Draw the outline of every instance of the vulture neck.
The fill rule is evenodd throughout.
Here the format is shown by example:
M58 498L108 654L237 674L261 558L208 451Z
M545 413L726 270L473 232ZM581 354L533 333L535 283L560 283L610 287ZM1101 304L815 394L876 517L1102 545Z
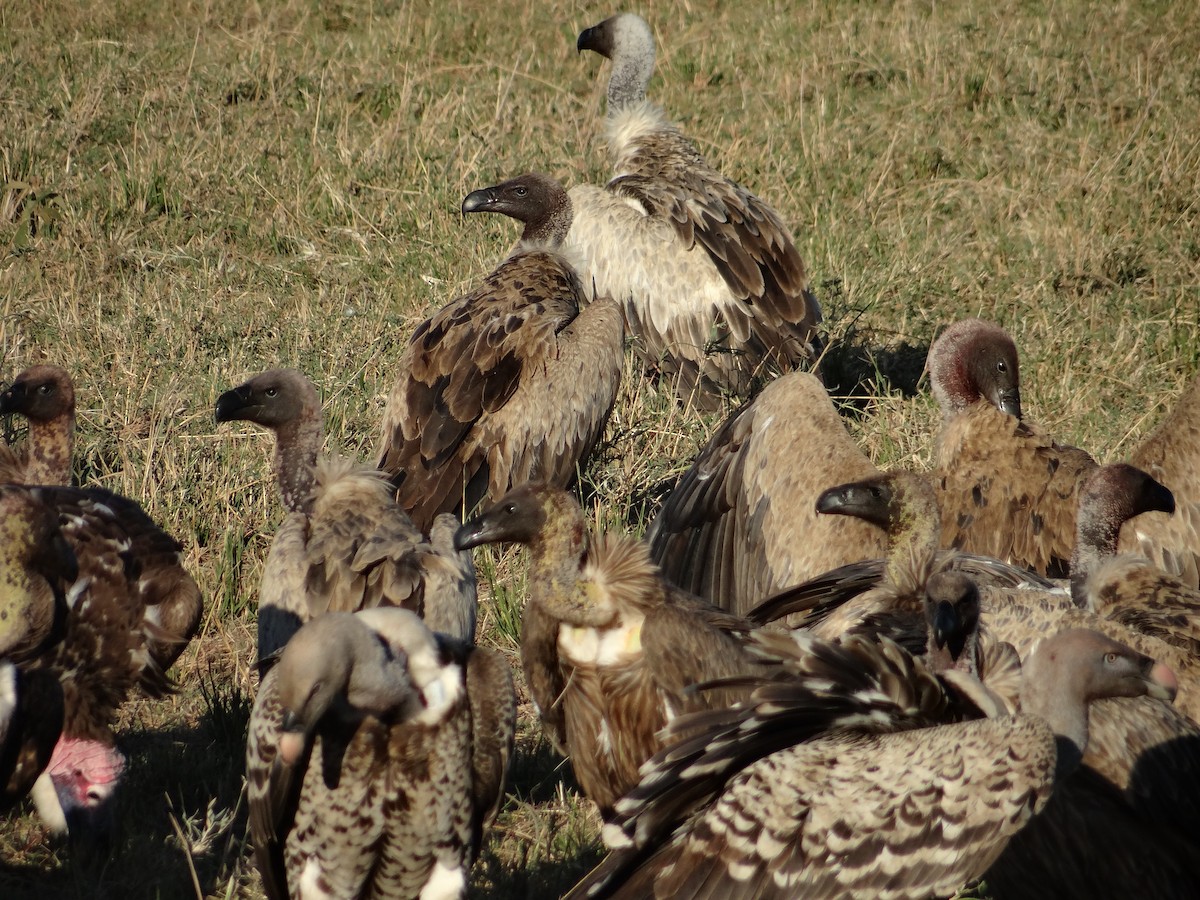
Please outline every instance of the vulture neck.
M71 485L75 431L74 413L61 415L47 421L30 421L28 438L30 450L26 481L34 485Z
M527 222L517 247L521 251L550 250L556 251L560 249L570 230L573 219L573 210L570 200L564 190L561 195L544 215L535 220Z
M607 90L607 110L609 116L646 100L646 90L652 74L655 62L655 51L651 40L650 45L632 48L616 56L613 61L613 67Z
M885 576L890 583L899 587L911 588L914 592L922 593L940 543L940 524L936 503L932 495L926 497L909 495L888 533L889 550Z
M546 510L546 521L537 538L530 543L530 596L538 601L549 614L569 624L580 627L600 627L610 624L613 618L612 610L597 606L596 590L582 578L590 547L589 538L581 510L553 502Z
M310 514L313 506L313 495L316 462L322 436L322 419L319 411L306 410L300 416L277 429L276 447L273 466L285 511Z
M403 657L389 653L377 635L367 628L358 628L347 634L347 646L343 651L349 653L353 663L346 688L346 701L357 711L382 716L392 711L401 709L415 699Z
M1079 608L1087 608L1087 582L1105 561L1115 556L1117 552L1121 523L1111 516L1099 515L1085 510L1080 512L1075 547L1072 554L1070 566L1070 588L1073 601Z
M1021 705L1023 713L1036 716L1046 721L1055 735L1057 751L1056 778L1071 774L1079 767L1088 744L1088 714L1087 703L1069 679L1064 681L1050 676L1059 674L1043 672L1041 666L1036 665L1036 653L1026 662L1021 691Z

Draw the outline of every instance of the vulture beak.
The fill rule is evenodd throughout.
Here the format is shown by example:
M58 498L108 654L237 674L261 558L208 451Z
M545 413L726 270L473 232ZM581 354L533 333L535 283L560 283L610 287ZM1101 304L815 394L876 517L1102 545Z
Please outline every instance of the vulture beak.
M1148 696L1168 702L1173 702L1178 692L1178 681L1173 671L1163 663L1155 663L1148 674L1146 681L1148 688Z
M13 413L19 406L17 392L24 393L23 385L19 384L13 384L0 395L0 414L8 415Z
M307 742L307 737L302 721L292 710L286 710L282 719L277 748L277 758L280 763L289 766L295 765L298 760L303 756Z
M930 626L934 641L938 649L944 648L949 641L961 631L962 623L954 608L953 604L947 601L939 601L934 609Z
M250 391L248 385L242 385L222 393L218 398L215 410L215 422L219 423L233 421L239 418L250 398Z
M1001 411L1014 417L1020 420L1022 416L1021 402L1019 389L1014 387L1000 392L996 398L996 405Z
M489 211L489 208L497 202L498 198L495 192L491 187L470 192L465 198L462 203L461 211L464 216L469 213L484 211Z
M463 524L455 533L454 542L455 549L459 551L467 550L489 542L490 536L486 520L481 517L469 521Z
M584 50L595 49L594 46L596 37L595 32L595 27L589 27L581 32L578 37L576 48L578 53L582 53Z
M821 514L842 515L859 518L886 530L890 526L891 516L891 492L883 484L855 482L834 487L826 490L818 498L816 504L816 512Z
M1173 493L1165 486L1156 480L1150 479L1146 485L1145 510L1150 511L1157 511L1169 514L1174 514L1176 510L1176 503Z

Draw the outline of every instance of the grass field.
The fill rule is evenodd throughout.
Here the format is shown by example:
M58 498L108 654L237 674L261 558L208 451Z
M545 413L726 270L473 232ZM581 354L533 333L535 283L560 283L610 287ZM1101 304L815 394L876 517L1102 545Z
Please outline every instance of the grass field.
M457 214L466 192L534 168L571 183L604 180L608 164L598 140L605 80L599 57L575 55L575 34L616 10L589 2L286 0L271 3L29 0L0 5L0 378L38 361L62 362L75 374L80 407L78 478L134 496L183 543L208 605L201 634L178 665L179 695L130 705L121 730L131 760L120 844L105 867L79 867L49 843L32 815L0 824L0 893L5 897L261 897L244 839L240 749L250 700L254 594L279 512L265 434L213 425L212 406L220 391L269 366L294 365L315 378L327 405L328 450L369 456L400 350L417 321L483 275L517 236L515 223ZM1104 460L1120 458L1200 369L1200 7L1176 2L760 2L752 13L715 0L640 5L659 37L659 70L650 90L715 163L772 202L793 229L841 356L880 371L851 427L878 464L929 467L937 414L925 385L915 386L923 351L943 323L980 314L1008 327L1021 347L1028 414ZM544 898L564 889L599 856L595 816L525 714L510 796L475 880L478 896ZM657 497L718 423L675 408L630 372L600 457L586 473L597 523L641 529ZM485 641L513 655L521 573L518 558L480 558Z

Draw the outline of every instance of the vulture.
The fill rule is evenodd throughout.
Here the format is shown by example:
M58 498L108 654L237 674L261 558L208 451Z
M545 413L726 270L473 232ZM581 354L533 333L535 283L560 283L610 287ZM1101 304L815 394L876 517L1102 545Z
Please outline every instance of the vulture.
M822 504L830 510L865 518L888 530L896 541L885 566L863 562L814 580L814 587L801 586L763 604L748 617L759 624L805 608L808 625L820 636L852 630L899 639L913 652L923 649L924 622L912 588L896 590L897 585L917 583L931 572L947 569L963 570L978 578L984 621L992 638L1012 645L1023 658L1047 634L1063 628L1089 628L1164 662L1179 674L1178 708L1146 698L1102 701L1092 709L1092 739L1085 762L1124 795L1137 815L1187 828L1200 827L1200 797L1176 788L1180 773L1200 779L1200 728L1192 719L1200 715L1200 669L1189 651L1131 623L1074 605L1068 592L1030 576L1028 583L1016 583L1005 564L930 549L938 544L939 519L919 490L896 490L896 480L914 477L894 474L876 480L832 489ZM909 553L900 537L907 532ZM910 521L907 529L895 525Z
M251 836L267 896L275 900L297 897L463 898L484 831L498 811L514 737L516 704L510 667L500 654L430 630L411 610L383 607L354 613L332 612L314 618L296 632L262 682L251 716L246 756Z
M1147 472L1172 491L1176 504L1174 515L1152 511L1139 516L1122 527L1119 549L1125 552L1136 552L1148 558L1164 571L1177 576L1190 588L1200 588L1200 376L1185 391L1174 409L1142 442L1129 458L1131 464Z
M679 718L671 728L681 736L644 766L641 784L617 805L618 819L604 829L612 854L567 897L766 898L880 897L917 900L949 894L983 874L1013 836L1047 803L1055 784L1076 768L1088 739L1088 704L1103 696L1172 698L1177 686L1169 668L1095 632L1072 629L1049 637L1025 662L1020 692L1021 712L1014 714L1000 704L984 703L988 717L959 721L969 713L958 689L970 676L946 680L885 638L878 643L857 635L835 645L801 634L758 633L757 638L785 667L792 677L762 679L746 701L730 709Z
M164 672L184 648L198 625L201 608L199 589L180 563L180 544L162 531L133 500L96 488L0 486L0 545L7 569L0 630L0 658L14 665L5 675L0 704L2 759L0 774L7 780L6 799L15 800L42 767L31 793L44 822L56 833L67 833L74 844L87 848L106 837L113 818L113 800L126 764L112 732L119 708L136 686L155 697L172 689ZM58 724L60 734L47 760L44 743L29 744L25 736L38 732L47 741ZM11 751L22 743L14 779Z
M686 690L694 683L756 672L761 666L744 647L746 623L664 582L642 542L614 534L589 536L579 502L567 492L538 483L518 488L460 528L456 543L462 549L495 542L516 542L529 547L529 590L522 623L521 653L526 682L551 742L570 759L581 790L608 816L618 798L637 782L639 766L662 746L660 730L687 710L727 704L738 695L736 689L697 693Z
M718 409L723 395L746 399L764 380L817 359L821 309L809 286L809 276L786 225L766 203L707 164L694 145L645 94L655 63L655 44L649 25L637 15L624 12L580 33L576 49L593 51L613 61L607 92L606 135L614 175L605 187L578 185L570 191L575 214L567 242L588 261L582 278L599 294L623 300L628 329L641 341L639 351L648 365L674 381L679 399L705 409Z
M932 345L927 362L933 391L944 417L937 443L937 476L945 545L1010 562L1053 577L1066 576L1074 541L1079 488L1083 478L1097 464L1085 451L1057 444L1039 428L1022 418L1017 351L1011 337L999 326L977 319L964 319L948 327Z
M618 304L609 298L587 303L588 296L563 243L573 217L572 202L558 182L542 174L529 174L469 194L462 203L462 213L499 212L525 224L515 248L476 288L442 308L416 329L405 351L383 415L378 464L393 480L400 503L422 530L441 512L472 512L482 501L495 502L509 489L534 479L567 488L599 440L615 401L622 366L624 328Z
M307 377L293 369L272 369L220 395L216 405L216 422L251 421L275 431L273 466L285 512L265 562L259 596L258 653L260 668L269 667L293 633L307 621L326 612L352 612L380 606L404 607L425 615L428 626L469 642L475 638L475 572L469 554L456 552L451 543L458 523L452 515L435 521L428 540L399 506L383 473L343 458L319 458L323 427L321 404L315 387Z
M684 589L740 616L762 599L842 564L884 555L887 539L876 527L856 519L819 516L813 506L820 492L833 483L870 478L879 472L848 434L827 392L813 374L798 371L781 376L727 419L699 454L666 501L646 534L652 557L667 579Z
M28 438L20 449L0 448L0 480L7 483L42 485L71 485L75 427L75 395L72 379L66 370L58 366L38 365L21 372L10 386L0 393L0 415L23 415L29 422Z

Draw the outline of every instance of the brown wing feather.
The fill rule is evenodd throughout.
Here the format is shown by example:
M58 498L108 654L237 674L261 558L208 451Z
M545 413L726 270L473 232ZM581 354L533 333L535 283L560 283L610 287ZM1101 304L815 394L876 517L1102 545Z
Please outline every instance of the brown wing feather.
M661 510L648 535L652 555L672 582L740 615L765 598L843 564L885 554L887 538L880 529L855 518L816 514L815 503L822 490L839 484L880 474L847 433L826 391L811 374L793 373L773 381L756 399L732 414L697 457Z
M621 324L611 303L586 316L579 312L584 296L579 278L561 255L548 251L525 251L512 254L475 290L442 309L416 331L405 354L385 412L379 465L397 482L399 501L424 531L437 513L473 507L481 500L531 478L570 482L576 466L598 438L615 398L621 348Z

